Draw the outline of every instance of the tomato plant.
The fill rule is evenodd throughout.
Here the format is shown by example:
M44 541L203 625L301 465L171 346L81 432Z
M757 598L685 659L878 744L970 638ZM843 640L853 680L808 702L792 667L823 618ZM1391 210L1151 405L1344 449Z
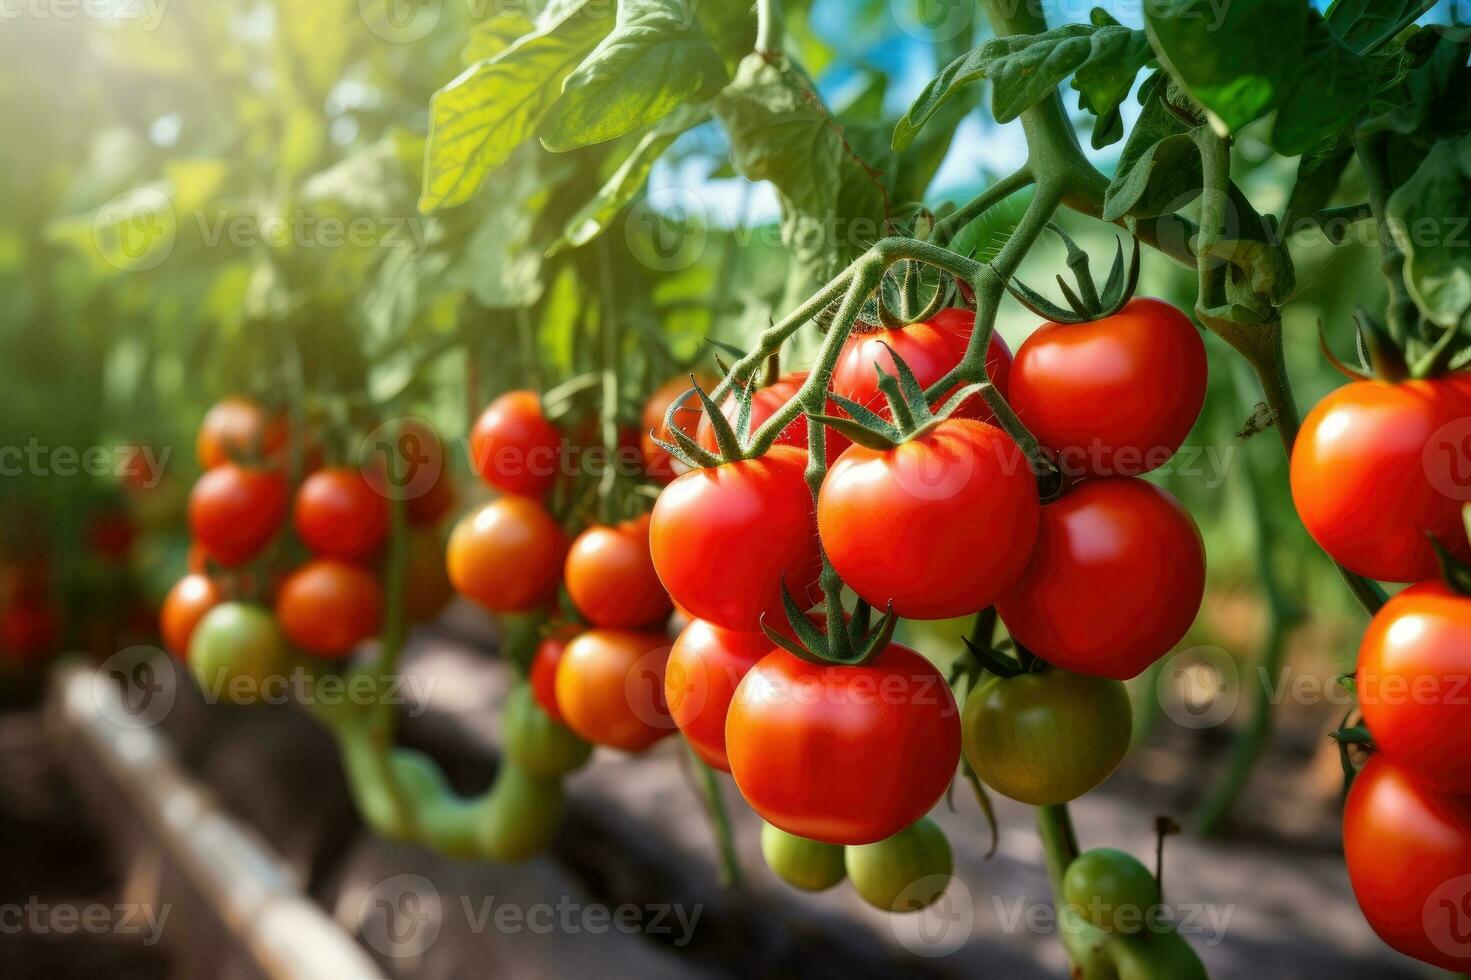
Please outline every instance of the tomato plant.
M457 592L496 612L522 612L543 606L554 598L560 580L567 544L564 533L541 504L528 498L509 496L493 501L460 519L450 534L447 549L447 572Z
M696 619L689 623L673 643L664 675L665 699L673 720L696 754L711 767L730 772L726 749L726 723L731 701L739 683L752 666L772 651L772 643L763 633L733 631Z
M332 657L347 656L359 643L377 633L381 620L382 600L381 590L372 574L359 566L337 559L313 559L294 571L282 582L276 598L275 612L283 634L294 645L310 653Z
M670 600L655 571L649 548L649 516L643 515L614 526L596 525L588 528L573 541L567 555L563 576L570 599L584 618L596 627L627 628L646 626L667 617L671 609Z
M213 607L197 624L190 639L187 658L190 670L203 689L213 697L238 704L250 704L262 699L266 685L286 670L287 656L280 632L270 612L262 607L247 603L227 602Z
M567 727L590 742L632 752L642 751L671 733L674 727L665 702L662 679L669 652L668 640L661 634L592 628L568 641L556 669L555 699Z
M519 390L506 393L493 401L477 419L471 432L469 448L473 465L487 484L506 493L527 496L537 496L549 489L556 480L560 464L561 436L556 427L545 418L537 392Z
M182 656L187 653L191 637L200 620L212 609L225 599L217 583L205 574L192 573L180 579L170 590L164 600L160 614L160 630L166 649Z
M251 468L228 462L214 467L200 476L190 494L188 512L190 531L208 556L222 565L235 566L250 560L273 539L285 520L288 504L288 490L284 479L274 471Z
M1111 932L1134 933L1149 927L1163 900L1157 880L1145 866L1130 854L1111 848L1097 848L1080 854L1067 868L1063 884L1063 896L1068 905L1098 928Z
M297 534L306 546L323 557L361 561L375 555L387 535L389 519L387 501L374 490L358 470L342 467L321 469L308 476L297 491L294 508L294 526Z
M814 892L827 890L843 881L847 875L845 867L845 847L807 839L790 834L771 824L762 824L761 847L764 859L772 872L792 887Z
M271 462L279 464L288 438L288 426L284 417L268 413L263 407L251 399L232 395L216 403L204 414L197 433L195 451L201 469L208 470L230 462Z
M927 818L923 818L883 840L845 848L845 870L860 896L870 904L885 911L900 912L916 911L934 903L948 886L953 868L953 857L948 839L936 824Z
M552 720L566 724L557 703L555 691L557 670L568 641L581 631L574 627L564 627L555 631L540 641L534 652L529 674L529 684L536 702Z

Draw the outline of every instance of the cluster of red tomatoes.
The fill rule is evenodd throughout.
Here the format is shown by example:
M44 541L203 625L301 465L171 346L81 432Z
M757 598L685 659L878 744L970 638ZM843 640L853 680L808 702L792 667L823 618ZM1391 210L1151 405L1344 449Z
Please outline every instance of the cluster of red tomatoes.
M925 815L948 787L964 750L981 777L1003 793L1037 804L1069 800L1106 779L1128 747L1129 705L1122 684L1177 643L1193 620L1203 591L1204 555L1196 526L1172 496L1136 477L1176 450L1202 405L1205 365L1203 345L1188 319L1163 303L1140 299L1104 322L1043 328L1013 357L997 337L986 358L990 378L1060 461L1077 445L1090 451L1059 497L1043 504L1027 461L976 395L948 417L886 451L853 444L828 431L829 469L815 504L806 482L808 421L799 415L762 455L688 470L661 450L667 409L689 386L673 380L652 396L644 412L643 474L665 485L651 514L584 527L572 541L545 502L558 483L564 437L531 391L496 398L474 425L470 448L476 471L502 495L462 518L450 536L446 563L458 592L499 613L554 612L561 586L577 614L543 640L530 666L530 691L548 717L589 742L637 752L678 729L701 760L732 775L744 798L768 825L762 844L773 869L799 887L827 887L847 876L865 898L884 908L915 908L936 898L951 870L948 842ZM944 676L921 654L892 642L861 666L815 663L774 646L762 626L798 638L784 613L783 586L806 609L819 603L823 548L846 584L876 608L923 619L958 617L994 605L1017 641L1052 669L994 680L971 695L963 718ZM964 357L975 315L947 309L927 322L854 335L833 369L831 392L889 418L874 363L899 357L923 386L938 380ZM790 402L808 376L794 372L753 393L749 423L751 432ZM711 420L686 402L672 421L712 453L719 447ZM689 621L670 646L663 627L673 607ZM1075 379L1065 396L1040 398L1069 372ZM733 422L739 407L733 396L720 409Z
M247 399L233 396L218 403L203 417L195 449L202 472L188 498L188 521L192 542L189 573L169 591L161 611L161 633L167 648L186 658L203 686L233 701L258 700L261 685L287 668L293 653L324 659L342 658L380 629L384 603L378 568L390 527L390 489L374 465L322 465L321 451L304 438L294 447L304 476L293 491L289 479L292 434L286 419ZM434 614L448 597L434 527L453 505L454 493L448 475L441 470L431 486L404 499L409 535L406 607L410 620ZM426 424L410 419L416 439L438 446L438 437Z
M1463 376L1404 382L1355 381L1331 393L1306 417L1291 458L1291 483L1295 503L1306 528L1330 556L1351 571L1382 581L1415 583L1389 600L1373 617L1359 648L1354 690L1374 750L1354 780L1344 810L1344 851L1356 897L1369 923L1386 942L1402 952L1455 971L1471 970L1471 598L1442 581L1433 539L1456 561L1471 555L1461 514L1471 485L1471 460L1464 441L1471 432L1471 389Z

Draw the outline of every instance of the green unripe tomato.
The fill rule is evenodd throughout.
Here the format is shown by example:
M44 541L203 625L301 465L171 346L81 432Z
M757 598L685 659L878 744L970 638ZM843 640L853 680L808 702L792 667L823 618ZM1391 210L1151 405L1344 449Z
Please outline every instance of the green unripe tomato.
M481 853L492 860L511 862L522 860L545 850L555 836L561 821L565 800L560 781L537 779L509 760L503 760L493 788L480 806L478 839Z
M289 665L289 657L274 618L268 610L258 605L239 602L225 602L211 609L196 626L189 643L188 665L199 686L211 697L239 704L253 704L260 700L266 683L282 680Z
M814 892L826 890L843 880L846 875L844 850L842 846L812 840L788 833L770 824L764 824L761 839L762 852L768 866L782 880L793 887Z
M1063 882L1063 896L1068 906L1094 925L1109 932L1128 934L1140 932L1148 926L1150 917L1161 902L1161 893L1154 875L1132 855L1113 848L1097 848L1079 855L1067 868Z
M953 857L948 840L942 830L930 819L922 818L913 825L886 839L870 844L845 847L845 865L847 874L860 896L874 907L891 912L918 911L934 903L945 891L953 871Z
M536 702L529 684L519 683L511 690L506 706L503 727L504 752L507 757L529 775L543 779L555 779L584 765L592 753L592 745L579 737L568 728L553 720Z
M1132 711L1125 685L1116 680L1051 669L1009 678L992 678L975 689L967 698L962 717L964 755L985 785L1008 797L1036 806L1055 805L1073 800L1101 784L1114 771L1125 756L1131 739Z

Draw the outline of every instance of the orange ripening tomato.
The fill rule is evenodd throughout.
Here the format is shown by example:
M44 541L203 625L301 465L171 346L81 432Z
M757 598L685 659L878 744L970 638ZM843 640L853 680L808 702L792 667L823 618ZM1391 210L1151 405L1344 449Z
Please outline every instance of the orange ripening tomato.
M602 629L592 629L568 641L556 670L555 699L566 725L589 742L633 752L641 751L673 732L675 727L664 699L664 674L670 646L664 634Z
M187 654L189 640L195 627L207 612L224 600L223 592L211 578L204 574L192 573L182 578L170 589L163 602L160 617L160 631L166 649L182 657Z
M258 462L278 466L283 460L289 432L287 421L282 415L270 415L257 403L245 397L233 396L221 400L206 412L196 436L196 455L201 469L208 470L232 461Z
M1471 971L1471 935L1467 934L1467 915L1471 910L1471 798L1439 795L1376 751L1353 780L1343 811L1343 841L1345 861L1355 897L1369 925L1388 945L1405 954L1454 972Z
M540 608L556 597L568 544L561 528L542 505L531 498L508 496L491 502L461 518L450 534L447 550L447 566L450 580L457 592L493 612L506 613L525 612Z
M794 835L834 844L861 845L889 838L924 816L941 797L955 774L962 747L959 712L946 680L928 660L905 646L893 644L864 666L815 665L778 649L757 662L739 683L730 705L725 735L730 770L744 798L764 820Z
M288 507L288 492L285 480L278 472L241 466L234 463L224 463L202 474L191 491L188 506L189 526L194 539L211 559L226 567L242 564L252 558L271 541L284 522Z
M762 633L730 631L696 618L685 628L674 642L665 671L665 696L672 718L696 754L711 767L730 772L726 750L726 724L730 703L738 684L754 664L774 649L772 642Z
M291 643L308 652L327 657L344 657L360 643L378 632L382 607L382 595L376 580L371 573L357 565L334 559L313 559L292 572L281 585L275 602L275 613L282 632Z
M1126 681L1168 652L1186 633L1198 612L1204 594L1205 554L1199 531L1189 513L1165 490L1137 478L1115 478L1085 482L1043 507L1031 560L1017 583L996 602L997 613L1015 638L1046 661L1067 670Z
M538 496L551 488L559 474L561 439L560 431L545 417L538 394L528 390L518 390L505 393L491 402L477 420L471 431L469 447L473 466L487 484L506 493L523 496Z
M345 467L319 469L303 481L297 492L294 513L294 523L297 534L307 547L321 556L358 561L373 557L387 536L389 521L388 503L368 482L357 469Z
M642 515L614 526L594 525L578 536L569 548L564 568L564 578L569 597L580 613L596 627L627 628L646 626L667 618L672 608L669 598L655 571L649 551L649 516Z
M1130 300L1119 313L1095 321L1073 324L1043 323L1018 349L1010 377L1010 404L1041 445L1052 451L1059 469L1067 476L1135 476L1157 468L1174 456L1198 417L1204 401L1208 370L1206 352L1199 331L1185 314L1162 300L1141 297Z
M1463 561L1471 558L1471 551L1461 517L1462 506L1471 499L1471 462L1466 443L1471 434L1471 399L1464 384L1448 379L1391 384L1377 381L1354 381L1331 392L1307 414L1293 448L1290 469L1291 494L1304 526L1328 555L1352 572L1381 581L1410 582L1436 577L1439 565L1428 537L1432 536Z
M641 421L640 445L646 474L654 480L667 483L684 469L653 441L655 437L667 443L673 442L665 424L665 418L670 405L693 386L688 377L675 377L665 382L650 396L643 409ZM694 437L703 413L697 396L692 395L676 413L676 425L689 436ZM706 375L696 375L696 379L706 391L715 385L714 380Z

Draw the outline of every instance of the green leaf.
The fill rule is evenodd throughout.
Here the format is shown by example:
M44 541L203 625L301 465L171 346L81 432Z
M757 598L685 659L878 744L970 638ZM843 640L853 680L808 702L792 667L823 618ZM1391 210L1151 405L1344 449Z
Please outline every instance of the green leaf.
M1033 188L1027 187L1005 198L963 226L947 245L950 250L982 262L988 262L995 258L1001 248L1014 232L1031 201L1034 193Z
M1101 11L1095 11L1094 23L1066 25L1038 35L1016 35L991 39L951 62L924 89L895 129L892 142L895 151L907 148L924 125L957 91L985 77L993 81L993 112L998 122L1008 122L1053 93L1057 85L1072 75L1086 107L1100 117L1110 114L1126 97L1139 70L1153 58L1145 35L1118 24Z
M655 162L681 134L711 118L708 106L684 106L663 119L645 134L590 201L585 204L566 222L562 235L548 250L548 257L585 244L599 235L616 215L642 189Z
M1390 196L1386 211L1390 230L1406 255L1405 280L1416 303L1429 320L1446 329L1458 324L1471 308L1471 246L1466 217L1471 214L1471 135L1438 142L1415 173Z
M430 125L419 208L426 212L462 204L472 196L486 175L501 165L520 144L530 137L559 97L561 84L610 28L607 17L577 5L561 18L516 41L495 57L474 64L431 98Z
M1149 217L1178 210L1199 195L1203 180L1198 150L1185 123L1166 106L1162 98L1157 95L1148 100L1126 142L1115 174L1105 194L1102 216L1106 221L1115 221L1127 214L1139 217Z
M1230 135L1276 108L1296 80L1306 34L1308 5L1300 0L1238 0L1224 5L1215 0L1160 0L1145 6L1145 19L1150 41L1163 66L1211 116L1214 129Z
M1281 154L1288 156L1304 153L1351 122L1369 103L1375 89L1374 79L1365 61L1337 38L1317 11L1310 11L1306 31L1306 43L1297 80L1286 94L1278 111L1272 134L1273 143Z
M1333 33L1352 51L1361 55L1369 43L1376 40L1422 6L1417 0L1334 0L1324 16Z
M749 181L769 180L782 197L785 211L823 222L833 214L839 191L843 143L811 85L785 58L772 62L757 53L743 59L732 82L715 100L714 111L727 132L734 167ZM817 231L823 244L830 229L800 229Z
M1346 129L1342 130L1321 141L1300 157L1295 181L1284 213L1283 228L1287 235L1293 234L1301 220L1312 216L1329 205L1347 165L1354 155L1354 147Z
M497 56L522 37L535 31L537 26L523 10L511 8L497 11L490 16L473 24L470 29L467 43L461 54L462 62L467 65Z
M697 21L689 16L688 5L680 0L619 0L615 27L564 82L562 99L555 105L542 136L543 146L558 152L609 140L661 119L689 99L711 99L727 81L724 64Z

